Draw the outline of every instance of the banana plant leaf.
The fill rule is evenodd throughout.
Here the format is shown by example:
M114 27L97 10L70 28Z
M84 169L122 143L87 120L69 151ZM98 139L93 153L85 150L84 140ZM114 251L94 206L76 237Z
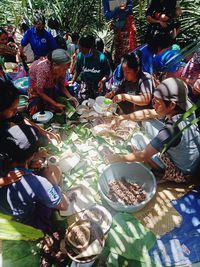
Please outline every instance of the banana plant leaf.
M74 132L78 135L80 139L85 140L87 140L90 136L91 138L92 134L90 130L91 129L89 129L81 124L79 125L77 125L74 130Z
M148 250L155 244L156 238L154 234L150 230L146 229L143 225L139 223L139 221L130 214L124 213L117 213L113 218L113 222L110 230L106 244L109 248L112 253L117 254L127 259L132 260L136 260L142 262L149 262L150 260L148 254Z
M39 266L40 258L40 248L38 247L36 242L18 241L3 241L2 250L2 267L26 267L28 266L33 267L37 267Z
M56 98L56 102L60 103L64 105L65 105L65 112L67 117L70 118L71 118L76 111L76 110L72 105L69 100L65 97L59 96L61 97Z
M3 68L4 70L5 68L5 63L4 58L0 56L0 64Z
M33 241L43 237L44 235L42 231L27 225L26 225L13 221L11 217L0 213L0 239L3 240L28 240Z
M156 264L150 261L142 262L135 260L133 260L127 259L117 254L111 253L110 253L107 259L107 267L140 267L161 267L161 265Z

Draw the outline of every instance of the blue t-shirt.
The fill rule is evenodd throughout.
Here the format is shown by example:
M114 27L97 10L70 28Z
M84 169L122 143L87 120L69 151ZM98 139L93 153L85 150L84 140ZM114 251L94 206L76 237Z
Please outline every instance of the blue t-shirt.
M143 45L143 46L139 48L139 51L141 51L141 55L142 69L143 72L146 72L152 75L153 73L153 55L154 55L150 50L148 46L149 45Z
M40 34L38 34L34 26L32 28L26 31L21 41L21 44L23 47L30 43L31 47L33 51L34 55L38 57L45 56L49 53L55 49L59 48L58 47L52 35L44 29Z
M83 54L80 52L77 57L76 70L81 76L81 80L87 83L96 84L97 88L98 86L98 82L105 76L109 76L111 71L110 68L109 63L106 56L102 53L98 51L96 51L96 55L95 58L91 57L92 58L85 58Z
M1 188L0 189L0 212L13 216L15 220L27 224L31 224L34 219L33 217L35 212L36 206L37 204L41 204L46 207L53 208L59 204L61 200L61 192L59 187L50 183L46 178L39 176L33 174L31 170L25 169L19 169L26 172L25 173L21 180L15 183L10 184Z
M110 6L109 2L114 0L104 0L102 1L103 5L104 14L107 20L115 19L117 18L121 20L127 19L126 18L126 17L133 14L132 10L133 8L133 1L131 0L127 0L126 8L124 10L120 10L119 6L112 11L110 11Z
M176 50L168 49L162 53L154 56L153 61L153 68L155 71L162 72L176 72L178 68L180 65L181 59L180 50Z

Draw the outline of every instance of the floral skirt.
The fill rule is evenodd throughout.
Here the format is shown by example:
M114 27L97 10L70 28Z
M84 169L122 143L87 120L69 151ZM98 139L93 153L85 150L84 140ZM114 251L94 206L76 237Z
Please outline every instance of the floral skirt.
M136 29L133 15L131 15L127 17L125 26L122 29L114 28L114 46L115 50L114 55L114 64L117 65L120 63L122 56L128 53L133 51L136 47Z
M184 173L176 166L175 165L170 158L167 153L165 153L161 155L160 158L164 164L165 166L164 174L161 179L164 181L173 181L178 183L187 182L188 182L189 178L190 178L189 175L182 174Z

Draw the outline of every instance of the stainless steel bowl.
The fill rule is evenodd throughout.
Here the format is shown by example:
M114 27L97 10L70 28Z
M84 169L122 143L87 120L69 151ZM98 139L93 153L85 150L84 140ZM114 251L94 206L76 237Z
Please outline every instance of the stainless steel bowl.
M114 209L118 211L122 211L131 213L137 211L141 209L152 199L156 192L156 186L157 188L156 180L152 172L146 167L142 164L138 163L132 163L120 162L111 164L104 169L99 179L98 184L98 189L103 199L105 199L110 206ZM140 203L133 205L126 205L122 203L113 201L108 197L109 191L109 183L113 181L119 180L123 177L129 182L134 182L143 187L147 194L146 199Z

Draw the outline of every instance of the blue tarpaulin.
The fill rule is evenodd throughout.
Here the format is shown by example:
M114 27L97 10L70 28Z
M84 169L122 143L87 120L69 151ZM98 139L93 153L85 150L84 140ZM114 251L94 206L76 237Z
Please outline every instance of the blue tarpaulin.
M171 231L160 237L157 241L153 248L149 252L152 259L154 261L161 264L163 266L174 266L194 263L196 262L200 262L200 187L197 187L191 191L184 196L179 199L172 201L174 208L181 214L183 219L181 225L175 228Z

